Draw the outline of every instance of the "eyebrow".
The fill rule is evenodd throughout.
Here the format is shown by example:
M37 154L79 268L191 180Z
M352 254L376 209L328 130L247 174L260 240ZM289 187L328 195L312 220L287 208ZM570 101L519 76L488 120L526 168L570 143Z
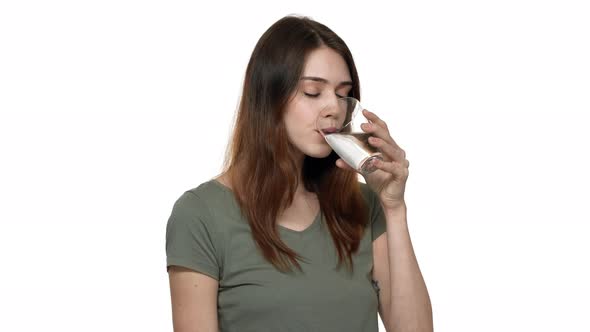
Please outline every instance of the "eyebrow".
M305 76L300 79L302 80L310 80L318 82L327 83L329 83L329 81L323 78L310 76ZM338 84L338 86L352 86L354 82L350 81L343 81Z

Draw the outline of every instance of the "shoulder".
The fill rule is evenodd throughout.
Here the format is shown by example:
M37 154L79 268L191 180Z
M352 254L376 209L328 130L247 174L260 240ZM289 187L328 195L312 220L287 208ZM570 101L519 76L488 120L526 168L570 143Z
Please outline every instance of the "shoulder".
M221 184L219 184L213 180L209 180L200 184L196 187L185 190L175 201L173 210L178 213L189 213L193 215L208 216L215 214L214 212L221 210L226 210L226 206L231 205L231 198Z
M229 189L217 181L215 180L209 180L200 184L196 187L186 190L181 197L181 198L185 196L193 197L205 203L212 203L218 201L226 201L228 198L228 193L232 193Z
M233 194L229 188L214 180L208 180L193 188L184 191L176 201L174 205L173 213L182 214L188 216L197 217L207 224L224 224L241 216L237 202ZM226 226L218 225L214 227L224 227Z

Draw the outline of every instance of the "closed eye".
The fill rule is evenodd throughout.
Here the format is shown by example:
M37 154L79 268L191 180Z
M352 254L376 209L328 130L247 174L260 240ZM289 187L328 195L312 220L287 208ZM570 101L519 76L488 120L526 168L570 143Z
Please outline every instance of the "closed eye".
M311 98L315 98L319 96L321 94L317 93L319 94L311 94L305 93L303 94ZM339 98L342 98L345 97L337 94L335 95Z

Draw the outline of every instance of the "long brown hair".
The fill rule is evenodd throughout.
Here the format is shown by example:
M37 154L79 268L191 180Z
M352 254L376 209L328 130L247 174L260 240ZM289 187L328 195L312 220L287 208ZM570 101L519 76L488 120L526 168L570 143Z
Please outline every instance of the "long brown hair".
M326 26L306 17L286 16L275 23L262 35L255 47L248 64L233 134L225 159L223 173L227 173L234 194L244 216L249 222L255 242L265 258L281 271L291 270L292 264L301 270L298 260L304 259L285 244L280 238L276 224L277 216L292 203L298 185L297 164L294 158L296 149L289 141L283 121L283 115L291 95L296 90L303 70L306 57L311 51L320 47L329 47L341 55L347 64L353 84L348 96L360 99L359 79L352 55L344 41ZM338 253L338 268L345 259L352 272L353 268L351 255L356 252L368 221L368 209L362 195L356 172L339 169L334 163L339 157L333 152L326 158L305 157L301 174L306 190L316 193L329 230Z

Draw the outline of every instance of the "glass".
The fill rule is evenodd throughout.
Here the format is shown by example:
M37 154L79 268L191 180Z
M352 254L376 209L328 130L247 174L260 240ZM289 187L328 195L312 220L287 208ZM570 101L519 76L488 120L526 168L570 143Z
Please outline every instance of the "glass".
M373 164L375 160L383 160L381 151L377 148L371 145L367 139L372 135L363 131L359 125L370 122L362 113L363 108L358 100L352 97L343 97L337 99L336 103L325 106L320 112L316 120L316 128L333 150L337 153L339 157L358 172L364 175L370 174L377 169Z

